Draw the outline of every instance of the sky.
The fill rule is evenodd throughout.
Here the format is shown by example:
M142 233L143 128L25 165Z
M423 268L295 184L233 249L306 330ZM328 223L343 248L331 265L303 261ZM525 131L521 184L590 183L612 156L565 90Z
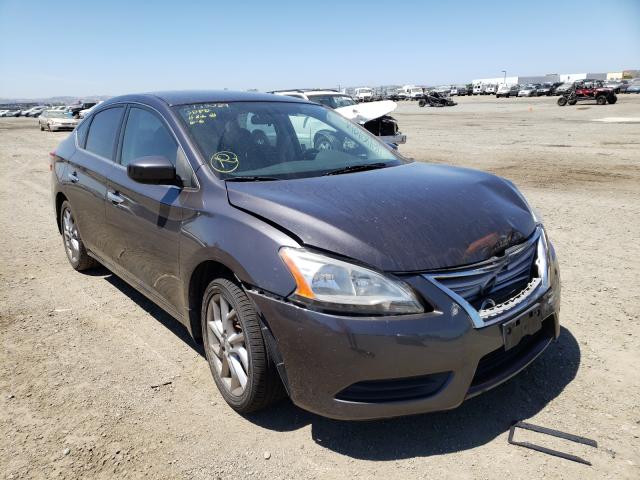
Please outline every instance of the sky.
M429 85L470 82L473 78L500 77L505 69L508 75L621 71L625 69L640 69L640 0L504 1L500 2L456 1L296 1L152 1L0 0L0 98L38 98L67 95L72 96L109 95L173 89L270 89L418 84Z

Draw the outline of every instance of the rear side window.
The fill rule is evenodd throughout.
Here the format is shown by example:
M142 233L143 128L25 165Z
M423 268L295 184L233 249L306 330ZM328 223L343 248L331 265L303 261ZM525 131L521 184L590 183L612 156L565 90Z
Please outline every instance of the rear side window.
M116 137L124 109L123 107L116 107L107 109L95 114L88 131L85 149L95 154L108 159L113 160Z
M121 160L121 165L126 166L135 159L147 156L162 156L170 160L173 165L176 165L176 159L178 148L177 143L163 121L154 114L144 109L132 107L129 112L122 145Z

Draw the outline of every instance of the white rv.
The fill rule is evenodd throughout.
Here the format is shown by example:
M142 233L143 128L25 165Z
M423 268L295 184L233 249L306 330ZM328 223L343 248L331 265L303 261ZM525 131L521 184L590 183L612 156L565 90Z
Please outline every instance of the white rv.
M354 92L354 98L359 102L367 102L372 101L373 95L373 89L368 87L359 87L361 88L356 88Z

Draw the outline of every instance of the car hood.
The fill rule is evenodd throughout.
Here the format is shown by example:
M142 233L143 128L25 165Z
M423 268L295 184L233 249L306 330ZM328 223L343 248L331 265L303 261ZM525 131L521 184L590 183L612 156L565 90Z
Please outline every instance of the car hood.
M337 108L334 110L346 118L357 123L363 124L369 121L386 115L393 111L397 108L397 103L389 100L383 101L364 103Z
M384 271L396 272L425 271L469 264L485 260L520 242L533 233L535 222L526 202L512 185L499 177L468 169L419 163L413 163L384 169L339 175L280 181L244 183L227 182L228 196L231 204L285 230L305 245L354 259Z

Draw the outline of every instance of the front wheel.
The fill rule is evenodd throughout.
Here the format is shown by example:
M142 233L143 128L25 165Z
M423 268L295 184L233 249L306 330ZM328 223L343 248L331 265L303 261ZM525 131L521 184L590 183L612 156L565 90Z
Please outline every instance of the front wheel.
M563 96L562 96L558 98L557 103L560 106L565 106L567 103L567 98Z
M217 278L210 283L204 293L201 312L203 341L206 357L216 384L225 401L238 413L249 413L266 407L283 396L283 388L274 365L271 361L262 335L258 316L249 298L237 284L225 278Z
M617 101L617 96L615 95L611 95L608 100L609 103L611 104L615 104Z
M421 107L425 107L427 102L425 101L427 100L421 99L420 99L418 103L418 106Z

